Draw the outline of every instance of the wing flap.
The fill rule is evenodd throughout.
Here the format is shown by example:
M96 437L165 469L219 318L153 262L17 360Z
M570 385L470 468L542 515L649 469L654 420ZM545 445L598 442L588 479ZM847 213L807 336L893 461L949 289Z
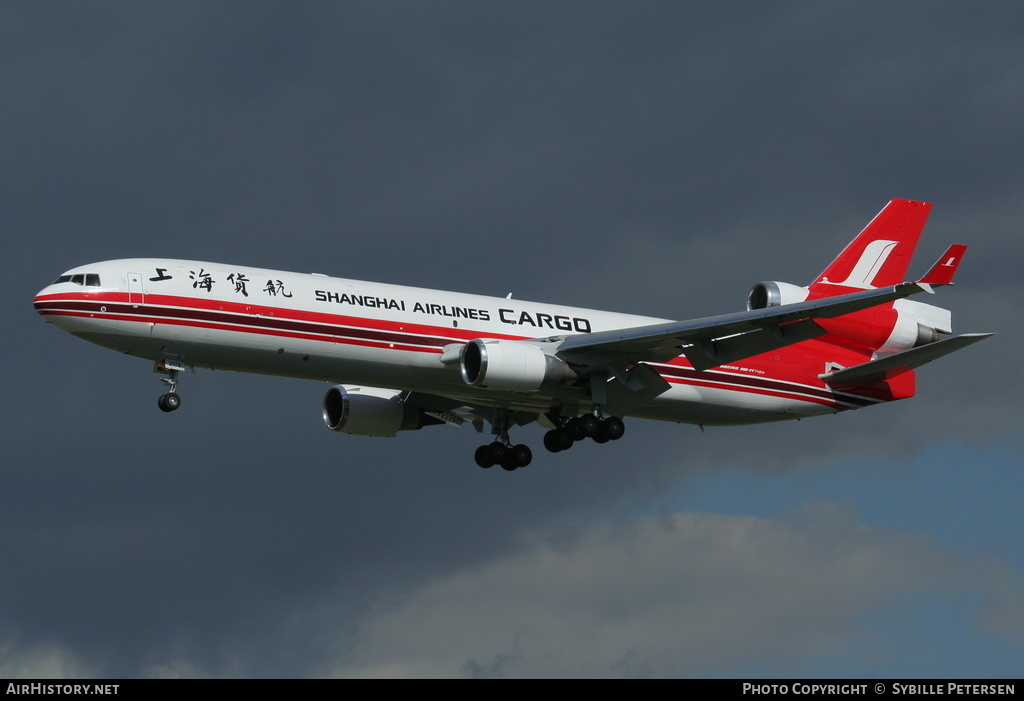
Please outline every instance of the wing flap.
M778 326L772 326L745 333L714 340L696 342L682 348L682 352L696 370L704 370L823 335L827 332L810 319L800 321Z

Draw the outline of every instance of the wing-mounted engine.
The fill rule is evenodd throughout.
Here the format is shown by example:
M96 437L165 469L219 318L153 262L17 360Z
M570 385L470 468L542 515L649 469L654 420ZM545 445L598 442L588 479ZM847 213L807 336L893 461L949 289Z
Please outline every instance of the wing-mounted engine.
M355 435L393 437L399 431L419 429L426 425L440 424L444 422L406 403L404 393L397 390L349 385L336 385L329 389L323 399L323 419L328 428L334 431Z
M563 360L546 353L538 346L522 341L487 339L474 339L461 348L459 359L461 375L467 385L490 389L521 392L535 391L546 385L555 385L570 382L578 376Z
M747 310L750 311L798 303L806 300L809 294L808 288L795 285L790 283L773 281L763 281L754 285L748 294L747 301Z

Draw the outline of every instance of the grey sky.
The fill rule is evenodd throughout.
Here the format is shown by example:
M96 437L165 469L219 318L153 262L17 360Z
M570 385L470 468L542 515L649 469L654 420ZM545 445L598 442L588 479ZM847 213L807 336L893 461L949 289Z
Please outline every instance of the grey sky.
M393 675L489 676L864 675L1018 675L1024 624L1020 513L995 521L984 510L1021 489L1020 370L1013 360L1021 342L1024 66L1024 10L1010 4L896 3L872 10L855 3L184 3L6 3L0 10L0 204L4 225L5 363L4 486L0 498L0 675ZM767 278L806 284L892 196L936 202L912 271L922 272L951 241L971 245L955 288L939 291L958 331L998 331L999 336L921 370L916 399L862 412L774 426L714 430L632 421L624 441L539 458L513 475L474 467L475 433L443 427L383 440L333 435L318 420L322 385L213 371L183 377L183 410L166 416L155 408L160 385L146 363L85 344L46 326L31 309L31 295L67 268L95 260L156 255L221 261L683 318L741 309L750 284ZM949 637L968 629L975 656L938 646L912 658L899 644L933 629ZM716 479L730 486L734 499L710 499ZM907 494L884 511L878 494ZM531 428L520 435L539 449L541 432ZM946 535L949 520L962 523L959 541Z

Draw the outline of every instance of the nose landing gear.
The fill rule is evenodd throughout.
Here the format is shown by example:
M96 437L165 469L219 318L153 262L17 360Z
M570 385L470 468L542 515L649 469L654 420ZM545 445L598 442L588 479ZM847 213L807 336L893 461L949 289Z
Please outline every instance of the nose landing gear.
M177 410L181 404L181 399L176 390L178 373L186 369L184 365L176 361L165 360L163 361L157 361L154 366L154 372L164 373L168 376L160 380L167 385L168 391L158 398L158 407L165 412L169 412Z
M169 392L162 395L158 398L158 407L165 412L170 412L179 408L181 403L180 397L175 392Z

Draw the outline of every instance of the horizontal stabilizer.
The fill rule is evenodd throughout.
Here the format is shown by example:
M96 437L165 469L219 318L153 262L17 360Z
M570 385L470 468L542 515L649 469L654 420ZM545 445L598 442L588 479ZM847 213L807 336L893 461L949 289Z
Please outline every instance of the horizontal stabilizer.
M902 373L913 369L993 335L989 333L970 333L939 341L888 356L856 366L817 376L830 385L851 385L884 381Z

